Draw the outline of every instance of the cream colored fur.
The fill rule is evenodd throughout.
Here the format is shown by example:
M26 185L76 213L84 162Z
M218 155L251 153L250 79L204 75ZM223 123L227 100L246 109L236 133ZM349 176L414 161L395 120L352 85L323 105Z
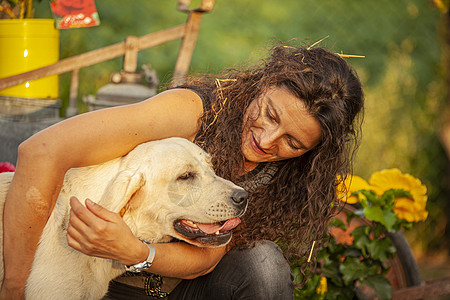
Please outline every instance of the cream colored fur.
M117 213L126 205L126 211L123 218L136 236L151 242L167 242L173 237L185 239L174 231L173 222L178 219L186 219L204 223L213 223L242 215L245 208L235 206L231 198L231 193L242 189L232 183L217 176L213 173L208 155L193 143L181 138L172 138L141 144L125 156L99 165L68 170L62 189L52 214L44 229L34 260L26 288L26 299L65 299L100 299L106 293L109 281L125 272L123 265L115 261L87 256L69 247L66 240L66 232L69 216L69 198L74 195L83 202L88 198ZM0 215L3 216L3 208L6 195L14 173L1 173L0 178ZM3 280L3 260L0 262L0 280ZM4 247L0 247L2 257ZM186 174L193 175L186 179ZM187 242L196 243L186 239Z

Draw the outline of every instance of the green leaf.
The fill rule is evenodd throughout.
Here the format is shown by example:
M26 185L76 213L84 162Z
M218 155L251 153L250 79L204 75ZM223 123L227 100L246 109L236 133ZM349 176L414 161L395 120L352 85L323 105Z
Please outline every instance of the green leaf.
M346 230L346 226L344 222L338 218L332 218L329 224L330 227L335 227L343 229L341 230Z
M381 203L381 201L379 197L373 191L367 190L361 190L360 192L363 194L369 203Z
M369 207L365 207L364 210L364 214L367 219L374 222L377 222L383 225L388 231L392 232L394 229L396 222L397 224L398 219L397 215L394 213L392 209L388 208L383 209L377 206L373 206Z
M359 249L365 253L366 251L366 246L370 241L369 236L368 238L367 230L370 226L359 226L355 228L351 234L354 237L353 246Z
M334 284L339 287L343 287L343 281L340 274L339 269L339 265L340 265L338 261L333 261L332 263L324 265L321 270L323 275L329 279Z
M300 271L300 267L291 267L291 270L293 274L294 278L294 284L298 283L301 280L302 276L301 272Z
M378 260L385 261L389 260L391 256L395 253L395 248L390 238L382 238L384 239L371 240L367 245L367 249L372 259Z
M327 291L325 295L327 300L344 300L355 299L355 296L353 291L353 287L349 287L345 288L341 287L336 287L332 285L329 285Z
M346 286L354 285L355 280L363 280L366 275L368 271L368 268L357 258L347 257L344 261L339 267L339 270L342 274L342 278Z
M384 220L383 215L383 211L380 207L372 206L370 207L365 207L364 210L364 214L367 219L373 221L378 222L383 224Z
M344 244L336 243L335 239L333 238L332 238L327 245L327 246L324 250L328 252L331 255L335 255L333 256L340 255L345 251L346 247Z
M389 209L390 210L384 210L383 216L383 220L384 220L382 224L385 225L386 229L390 232L394 231L395 229L395 224L397 223L398 219L397 215L395 214L393 210Z
M374 275L376 276L371 276L366 279L365 282L366 284L375 290L380 300L387 300L392 299L392 287L388 280L384 277L380 275Z
M410 192L407 191L402 189L393 189L386 191L385 194L388 193L388 192L393 194L394 198L404 197L408 198L413 199L413 198Z
M350 247L346 249L343 254L343 257L358 257L362 256L362 254L361 250L354 247Z
M320 280L320 276L319 275L315 275L309 279L306 283L302 290L297 288L295 290L295 299L298 300L307 300L320 299L321 295L316 294L316 290Z

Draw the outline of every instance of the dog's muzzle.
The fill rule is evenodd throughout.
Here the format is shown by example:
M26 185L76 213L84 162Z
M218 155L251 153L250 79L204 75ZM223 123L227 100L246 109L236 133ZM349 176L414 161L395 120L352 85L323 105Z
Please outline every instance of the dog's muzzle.
M242 222L239 218L245 212L248 202L248 192L242 189L234 189L230 197L231 198L236 217L214 223L201 223L183 219L179 219L174 222L174 228L177 233L193 242L195 242L204 246L219 246L227 244L231 239L232 233L230 232Z

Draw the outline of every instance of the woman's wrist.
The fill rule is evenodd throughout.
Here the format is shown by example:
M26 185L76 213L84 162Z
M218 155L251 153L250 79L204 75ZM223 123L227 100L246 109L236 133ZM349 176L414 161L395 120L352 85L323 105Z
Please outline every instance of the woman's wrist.
M146 260L148 256L149 252L149 248L148 247L145 243L140 240L136 238L135 241L131 247L127 248L129 251L126 252L130 255L127 257L125 257L119 260L120 263L124 265L132 265L140 263Z
M126 271L134 273L139 273L144 271L150 268L152 265L154 257L155 257L156 251L153 245L149 243L144 240L140 240L147 246L148 250L148 255L146 259L143 261L139 263L131 265L125 265L125 267Z

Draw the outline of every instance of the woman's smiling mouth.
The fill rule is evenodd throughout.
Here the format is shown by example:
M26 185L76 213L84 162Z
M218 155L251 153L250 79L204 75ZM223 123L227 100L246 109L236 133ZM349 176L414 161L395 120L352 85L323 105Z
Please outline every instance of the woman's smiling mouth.
M263 150L259 145L254 136L252 132L251 134L251 138L250 143L252 148L255 152L259 154L264 155L269 154Z

